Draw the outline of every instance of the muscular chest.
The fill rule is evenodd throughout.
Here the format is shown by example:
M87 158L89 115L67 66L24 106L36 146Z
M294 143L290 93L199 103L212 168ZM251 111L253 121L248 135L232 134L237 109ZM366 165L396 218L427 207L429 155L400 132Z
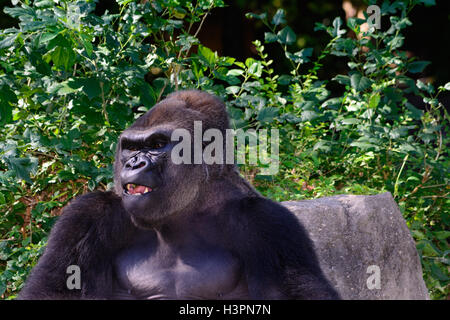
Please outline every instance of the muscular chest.
M127 295L131 298L144 299L210 299L233 298L245 298L246 287L243 281L242 265L238 259L229 252L220 248L203 244L199 244L195 246L177 247L163 246L154 241L148 241L134 246L123 251L116 259L115 268L122 295Z

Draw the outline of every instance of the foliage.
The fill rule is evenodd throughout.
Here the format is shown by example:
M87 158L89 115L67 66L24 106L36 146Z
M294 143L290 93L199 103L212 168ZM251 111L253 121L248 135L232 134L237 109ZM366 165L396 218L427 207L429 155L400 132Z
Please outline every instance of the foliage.
M449 115L438 99L438 94L450 88L450 82L436 89L432 84L413 80L413 76L425 68L429 62L412 60L401 48L403 41L402 31L411 24L407 14L416 5L433 3L422 0L383 2L380 12L391 20L387 30L364 29L365 19L350 18L346 24L337 17L330 26L317 23L315 30L330 34L330 41L322 52L316 53L310 48L298 48L295 43L296 33L286 24L285 13L281 8L272 18L264 14L249 13L248 18L261 20L268 28L264 38L264 45L277 46L292 66L290 74L277 74L261 40L253 41L259 56L240 61L221 56L199 43L197 35L210 11L225 6L222 0L200 0L194 3L181 0L160 0L148 2L120 0L120 13L95 16L95 2L62 0L16 1L5 12L20 20L19 27L2 30L0 34L0 123L3 128L0 143L0 296L14 298L31 268L42 252L48 233L62 206L75 196L90 190L111 188L115 142L120 132L158 101L174 90L185 88L199 88L220 95L226 102L233 128L279 128L281 137L279 174L271 177L257 175L258 166L242 166L242 171L263 194L275 200L306 199L342 193L371 194L389 191L394 195L417 243L423 266L425 280L433 298L443 298L449 294L449 204L448 169ZM320 79L318 74L330 54L347 61L348 72L329 79ZM412 97L421 98L425 107L420 108L410 102ZM333 82L341 85L340 92L331 92Z

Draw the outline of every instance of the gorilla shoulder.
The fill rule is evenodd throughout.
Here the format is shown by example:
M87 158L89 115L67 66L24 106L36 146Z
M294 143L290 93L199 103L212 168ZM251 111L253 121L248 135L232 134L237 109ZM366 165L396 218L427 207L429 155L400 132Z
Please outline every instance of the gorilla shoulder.
M49 236L48 243L42 256L36 266L32 271L19 295L18 299L58 299L107 298L111 290L111 281L104 281L112 276L112 259L115 253L128 243L135 227L131 223L128 215L122 206L120 197L112 192L102 192L98 191L79 196L71 201L65 208L53 227ZM68 276L68 268L75 265L81 268L83 279L81 290L68 290L66 281Z

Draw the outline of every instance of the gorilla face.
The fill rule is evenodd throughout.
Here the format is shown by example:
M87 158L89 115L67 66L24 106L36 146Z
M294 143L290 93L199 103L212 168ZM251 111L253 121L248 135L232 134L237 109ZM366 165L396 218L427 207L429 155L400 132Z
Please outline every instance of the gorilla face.
M130 213L132 220L138 227L149 228L163 222L166 218L184 210L196 207L200 187L205 188L205 181L218 167L202 164L175 164L171 159L171 152L176 143L171 141L172 132L176 129L183 128L193 133L194 121L202 121L204 131L209 128L217 128L224 132L229 126L225 106L218 98L205 92L189 90L173 93L152 108L142 116L129 128L122 133L118 144L114 166L115 176L115 191L121 197L125 209Z
M150 130L128 130L123 133L120 140L120 157L121 169L119 175L120 184L122 188L122 201L125 208L131 215L133 222L140 227L152 227L161 222L164 218L182 210L195 199L198 189L198 177L197 166L185 164L175 165L170 158L171 151L175 143L170 140L172 129L167 125L162 128L158 127Z
M123 191L122 197L125 208L137 218L141 220L139 213L145 213L145 208L149 207L158 195L163 182L162 177L164 164L167 152L170 147L166 135L160 132L138 132L128 131L123 134L120 141L121 149L120 160L122 164L122 169L120 173L120 181Z

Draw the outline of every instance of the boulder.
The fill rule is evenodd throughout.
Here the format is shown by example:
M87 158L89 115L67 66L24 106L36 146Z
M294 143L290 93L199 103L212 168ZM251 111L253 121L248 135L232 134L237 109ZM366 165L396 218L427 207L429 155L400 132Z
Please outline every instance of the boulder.
M395 201L389 192L371 196L347 195L341 195L312 200L282 202L286 207L294 213L305 227L314 243L320 264L326 276L334 285L343 299L430 299L423 279L420 259L416 250L414 241Z

